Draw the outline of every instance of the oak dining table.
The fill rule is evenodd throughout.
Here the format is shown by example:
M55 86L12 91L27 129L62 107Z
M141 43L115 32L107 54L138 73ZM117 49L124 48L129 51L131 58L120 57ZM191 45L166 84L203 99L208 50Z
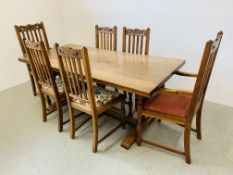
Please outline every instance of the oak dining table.
M89 47L87 47L91 67L92 77L95 82L121 90L127 92L134 94L137 98L137 112L140 112L142 103L144 98L150 98L158 89L162 87L167 80L172 76L174 72L178 70L185 64L185 60L176 58L170 58L166 57L145 55L137 54L126 53L117 51L112 51L100 49ZM129 149L134 142L136 138L135 134L136 130L136 119L131 117L127 117L126 121L134 126L134 128L131 132L127 134L121 145L123 148ZM50 48L48 52L49 57L52 68L56 71L59 71L59 69L56 52L54 48ZM80 45L72 44L68 44L64 47L78 48L83 47ZM29 64L29 61L27 57L17 59L20 61Z

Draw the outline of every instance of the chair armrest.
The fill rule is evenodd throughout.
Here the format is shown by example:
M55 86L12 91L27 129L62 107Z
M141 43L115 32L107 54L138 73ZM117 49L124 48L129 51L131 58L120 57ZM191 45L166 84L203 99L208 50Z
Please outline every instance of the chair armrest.
M187 72L179 71L175 71L174 74L182 76L193 77L197 77L198 74L194 73Z
M163 94L180 94L190 95L194 94L190 91L185 90L175 89L161 88L162 89L158 90L158 93Z
M18 61L21 62L28 64L30 62L24 58L18 58Z

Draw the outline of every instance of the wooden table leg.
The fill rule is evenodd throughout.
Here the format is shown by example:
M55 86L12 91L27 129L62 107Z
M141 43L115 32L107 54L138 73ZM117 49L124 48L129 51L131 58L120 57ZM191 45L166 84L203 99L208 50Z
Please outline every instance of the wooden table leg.
M128 150L136 140L136 129L134 129L134 130L127 134L127 136L126 136L121 144L121 148L122 147Z
M128 134L127 135L123 141L121 145L124 148L128 150L136 140L137 134L137 125L135 125L133 131L132 131ZM141 112L138 110L141 110L143 99L143 97L138 96L137 99L137 116L139 111L139 113Z

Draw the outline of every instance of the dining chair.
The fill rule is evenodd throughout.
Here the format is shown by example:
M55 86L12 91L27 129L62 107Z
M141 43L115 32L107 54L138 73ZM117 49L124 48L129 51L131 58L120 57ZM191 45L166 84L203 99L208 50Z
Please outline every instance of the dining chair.
M98 48L108 50L117 51L117 26L111 27L113 28L107 27L100 27L97 25L95 25L95 44L96 48ZM105 88L105 85L98 83L95 84L100 87ZM115 87L115 91L118 92L118 91Z
M221 30L214 41L211 40L206 43L199 70L197 74L181 72L179 71L175 73L178 75L190 77L195 77L196 81L193 92L182 90L175 90L163 88L156 93L144 104L138 104L137 111L138 122L137 127L137 143L139 146L144 143L164 149L175 153L180 154L185 156L186 163L191 164L190 147L190 132L193 131L197 133L197 138L201 140L201 118L204 99L206 91L216 57L223 34ZM142 125L146 118L155 119L161 119L161 120L178 124L184 127L184 151L182 151L166 146L143 139L142 138ZM191 128L192 121L196 114L196 129Z
M45 46L46 50L49 50L49 45L45 29L43 22L40 22L40 23L24 25L17 26L17 25L14 26L19 43L23 56L26 56L26 48L25 48L23 40L37 41L38 42L43 41ZM36 89L35 82L32 71L30 65L27 65L27 67L29 75L32 88L33 94L35 97L37 94Z
M95 36L96 48L98 48L108 50L117 51L117 27L115 26L111 28L109 27L100 27L97 25L95 25Z
M28 56L30 64L31 69L32 67L33 76L35 80L38 89L42 107L42 116L43 122L47 121L47 118L50 113L54 111L54 109L57 109L58 113L58 130L59 132L63 131L63 125L69 122L67 119L67 121L63 121L63 116L62 105L66 102L64 88L60 77L58 76L54 77L54 75L52 69L46 49L46 47L43 41L37 42L33 41L29 41L24 39L25 50ZM55 100L55 101L54 105L51 105L47 106L46 104L46 100L45 96L48 96Z
M83 47L78 49L74 49L69 47L61 47L57 44L55 44L56 51L57 51L59 66L61 72L62 80L63 81L66 95L68 106L70 118L70 135L71 139L75 139L75 131L81 127L84 123L81 123L77 126L75 126L74 110L76 109L85 113L91 116L92 121L93 139L93 145L92 150L94 153L97 152L97 148L98 144L119 128L124 125L125 121L124 114L124 96L114 91L108 90L104 88L96 86L93 86L92 76L88 54L87 48ZM122 110L122 119L120 123L113 129L103 137L100 139L98 139L98 116L104 112L110 109L113 105L121 102Z
M150 32L150 28L144 29L140 29L136 28L134 29L130 28L126 28L124 25L123 29L122 46L122 52L124 52L136 54L141 54L148 55L149 51ZM133 98L131 93L128 93L128 101L124 102L129 106L129 109L128 116L132 116ZM135 101L137 101L136 99ZM135 105L136 107L136 104Z

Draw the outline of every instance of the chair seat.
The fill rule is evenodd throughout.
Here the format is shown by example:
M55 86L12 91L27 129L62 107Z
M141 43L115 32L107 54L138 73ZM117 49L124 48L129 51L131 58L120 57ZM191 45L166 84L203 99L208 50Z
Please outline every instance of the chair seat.
M64 86L62 82L61 78L58 74L55 78L55 81L59 94L63 94L64 92ZM54 94L54 91L52 87L47 87L49 86L42 85L42 89L47 92L53 94Z
M94 86L94 91L96 106L98 108L110 102L118 97L120 95L117 92L103 88L102 87ZM81 101L80 99L73 99L73 103L74 102L78 104L83 106L84 107L90 107L88 102Z
M178 94L157 94L147 101L144 107L145 110L148 110L160 113L167 115L177 116L178 117L185 118L186 114L187 115L191 102L192 95Z

